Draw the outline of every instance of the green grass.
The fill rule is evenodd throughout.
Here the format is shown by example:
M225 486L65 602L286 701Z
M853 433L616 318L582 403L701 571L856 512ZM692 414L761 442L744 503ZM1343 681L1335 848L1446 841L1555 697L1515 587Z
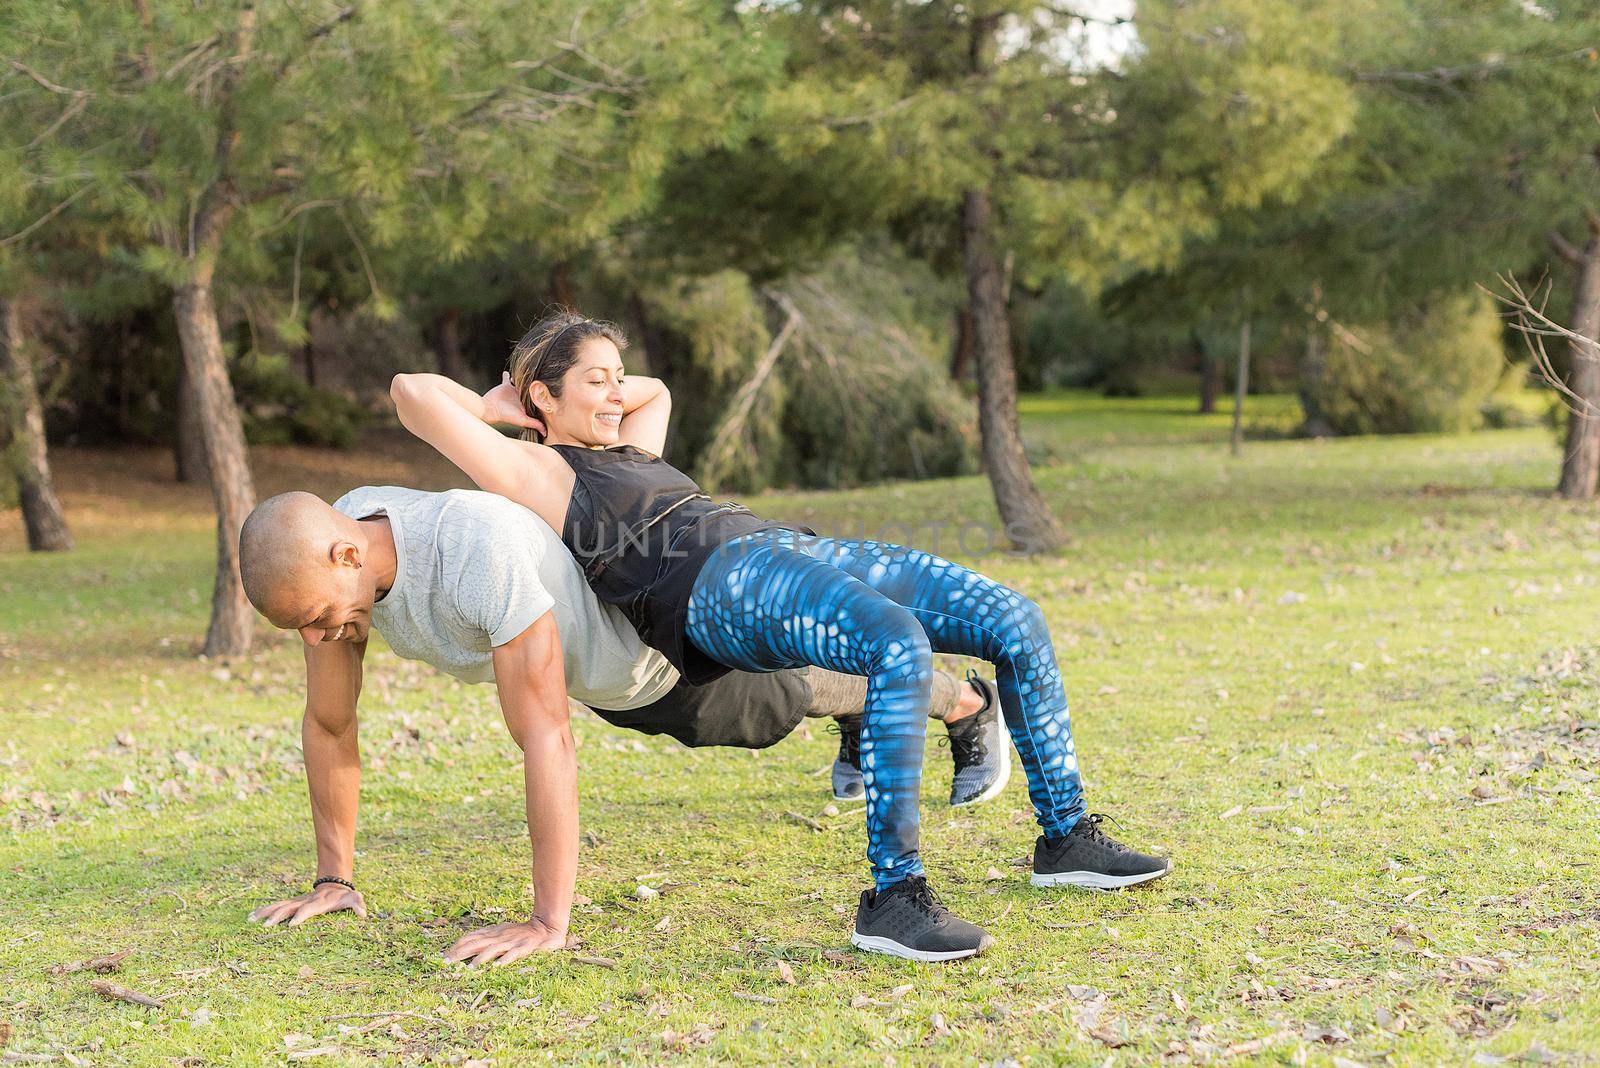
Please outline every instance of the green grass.
M456 934L524 911L529 877L518 771L489 689L466 687L375 649L363 704L364 796L357 876L375 913L268 932L243 923L247 910L305 886L312 854L297 743L299 654L282 640L231 666L196 661L213 547L205 493L170 486L160 454L62 452L58 465L82 549L68 557L27 557L14 514L0 524L0 962L9 1054L66 1053L97 1064L280 1063L295 1051L333 1049L315 1062L805 1062L1128 1064L1160 1061L1460 1063L1543 1051L1590 1058L1600 1046L1595 773L1600 772L1593 566L1600 557L1600 513L1550 498L1558 452L1547 430L1326 442L1254 440L1230 460L1225 416L1189 416L1187 399L1117 401L1067 395L1026 401L1029 442L1062 462L1037 471L1042 490L1072 532L1070 546L1046 561L989 554L970 562L1034 595L1049 615L1066 675L1091 808L1114 813L1130 841L1174 855L1174 875L1141 892L1109 895L1033 891L1018 865L1033 836L1021 775L995 803L951 813L945 752L930 745L923 814L925 858L949 904L998 935L997 950L973 962L929 968L848 952L849 913L865 880L860 806L823 817L829 737L808 730L767 752L697 751L578 720L585 845L574 930L610 970L561 954L485 973L443 966L438 953ZM938 522L994 521L986 483L964 479L848 492L771 495L759 507L842 533L877 531L926 543ZM450 473L416 450L387 439L359 457L285 448L256 455L262 492L303 484L329 494L366 479L447 485ZM124 949L123 985L168 999L162 1011L98 999L83 974L50 975L48 966ZM1285 398L1251 398L1264 432L1279 429L1293 408ZM664 891L649 903L632 897L641 880ZM821 833L785 818L787 811L820 818Z

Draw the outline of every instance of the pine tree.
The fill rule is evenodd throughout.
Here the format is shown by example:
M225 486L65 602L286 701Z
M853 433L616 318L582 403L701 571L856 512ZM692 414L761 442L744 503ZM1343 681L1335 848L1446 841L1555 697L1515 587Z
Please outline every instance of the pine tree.
M1 121L16 122L22 138L49 146L40 182L107 219L110 233L135 235L120 253L160 278L167 289L200 424L217 516L217 571L205 652L216 656L247 651L254 621L237 575L237 534L255 497L217 309L235 286L273 284L285 290L290 271L277 236L305 212L349 239L369 281L374 312L393 313L393 295L381 288L372 250L407 245L438 262L461 258L496 236L496 226L523 208L523 228L546 223L551 239L590 240L645 199L677 133L716 108L720 82L703 74L728 34L708 31L709 6L560 2L532 7L507 0L440 0L430 3L191 4L183 0L137 0L131 5L18 0L0 31L0 55L9 65ZM71 123L44 122L44 99Z
M1036 283L1062 275L1091 291L1141 269L1175 263L1186 240L1209 232L1228 211L1251 209L1314 179L1318 159L1347 129L1352 106L1341 82L1318 70L1318 30L1332 13L1283 0L1214 0L1141 3L1121 48L1105 59L1093 16L1030 0L982 0L978 3L819 0L771 9L790 50L791 88L772 103L773 149L803 161L813 182L832 183L851 218L880 218L912 245L963 273L979 384L980 428L986 464L1006 531L1019 547L1037 552L1059 546L1063 532L1033 484L1020 438L1005 276Z

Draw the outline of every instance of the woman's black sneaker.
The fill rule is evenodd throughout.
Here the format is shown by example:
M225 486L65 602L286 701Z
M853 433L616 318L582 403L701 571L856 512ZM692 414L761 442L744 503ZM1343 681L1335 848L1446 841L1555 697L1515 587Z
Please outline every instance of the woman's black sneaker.
M840 737L839 751L832 769L832 789L834 801L854 801L864 798L864 783L860 766L862 715L837 717L828 729Z
M881 891L868 890L862 893L851 944L860 949L923 962L949 961L981 954L994 944L994 938L975 925L956 917L943 907L923 876L911 876Z
M1089 814L1082 818L1066 836L1053 839L1041 836L1036 841L1031 882L1034 886L1047 887L1070 885L1103 890L1114 890L1141 884L1164 876L1172 870L1171 860L1140 853L1112 839L1101 827L1108 817L1098 814Z

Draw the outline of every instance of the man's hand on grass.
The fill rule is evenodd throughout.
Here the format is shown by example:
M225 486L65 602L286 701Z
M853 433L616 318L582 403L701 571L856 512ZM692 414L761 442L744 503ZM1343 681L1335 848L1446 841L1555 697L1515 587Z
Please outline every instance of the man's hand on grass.
M567 936L565 930L558 930L536 917L530 921L502 923L470 932L459 939L443 954L447 962L465 962L470 966L489 964L506 965L536 953L563 949Z
M249 920L269 927L284 923L289 926L296 926L315 916L349 909L364 920L367 916L363 896L357 891L335 883L325 883L304 895L258 908L249 915Z

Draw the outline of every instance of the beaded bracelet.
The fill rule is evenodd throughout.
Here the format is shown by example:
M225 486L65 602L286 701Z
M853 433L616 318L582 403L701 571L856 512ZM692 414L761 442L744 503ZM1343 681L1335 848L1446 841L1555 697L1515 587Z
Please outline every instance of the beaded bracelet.
M312 885L314 891L323 884L332 883L341 885L352 891L356 889L354 885L351 881L339 877L327 876L316 878Z

